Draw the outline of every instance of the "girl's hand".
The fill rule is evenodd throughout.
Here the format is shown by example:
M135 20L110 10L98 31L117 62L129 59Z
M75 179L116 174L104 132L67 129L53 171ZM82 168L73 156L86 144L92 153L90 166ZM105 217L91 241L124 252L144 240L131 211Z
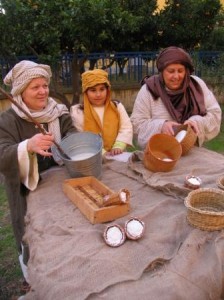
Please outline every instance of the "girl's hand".
M123 153L123 150L119 148L115 148L111 149L108 153L107 151L107 155L111 155L112 156L117 155Z
M33 137L28 140L27 147L28 152L37 153L43 156L52 156L52 153L49 153L48 150L52 145L54 140L54 138L51 133L44 135L40 133L33 136Z

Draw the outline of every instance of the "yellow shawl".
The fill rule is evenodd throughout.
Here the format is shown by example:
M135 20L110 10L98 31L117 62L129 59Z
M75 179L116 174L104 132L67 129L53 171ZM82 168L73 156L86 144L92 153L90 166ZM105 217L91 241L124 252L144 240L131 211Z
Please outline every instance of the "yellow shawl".
M105 151L110 151L112 147L116 140L118 133L120 124L120 120L118 111L115 104L111 100L110 83L108 79L108 73L100 69L94 69L96 70L87 71L82 74L82 84L84 107L84 130L99 134L101 134L103 141ZM108 87L107 96L104 108L103 124L102 125L98 115L92 106L89 101L86 93L87 89L98 84L106 84Z

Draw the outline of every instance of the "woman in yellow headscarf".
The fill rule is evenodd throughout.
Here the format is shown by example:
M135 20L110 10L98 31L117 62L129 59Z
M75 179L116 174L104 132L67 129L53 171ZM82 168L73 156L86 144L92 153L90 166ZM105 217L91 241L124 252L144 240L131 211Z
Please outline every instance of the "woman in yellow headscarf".
M111 99L111 85L108 79L108 73L100 69L95 69L93 70L84 72L82 75L83 104L78 104L71 107L71 114L73 122L78 131L89 131L94 133L101 134L103 141L103 153L107 152L111 155L116 155L122 153L125 149L127 145L132 145L133 131L129 117L122 103Z

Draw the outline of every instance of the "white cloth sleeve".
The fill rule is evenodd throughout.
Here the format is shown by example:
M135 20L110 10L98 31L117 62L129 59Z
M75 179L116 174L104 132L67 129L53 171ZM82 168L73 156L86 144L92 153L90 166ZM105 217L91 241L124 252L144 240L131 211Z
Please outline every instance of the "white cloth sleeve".
M118 111L120 116L120 126L118 134L116 140L117 141L125 143L128 145L132 146L133 144L133 129L132 124L124 106L121 102L117 106Z
M119 103L117 106L118 111L120 116L120 126L118 134L116 141L124 142L128 145L132 145L133 135L133 131L132 124L123 104ZM84 116L83 110L79 109L79 104L75 104L77 105L73 105L70 109L70 113L72 118L73 124L77 129L77 130L83 132ZM101 120L102 118L102 114L103 112L101 108L96 110L100 118Z
M151 136L157 133L161 133L162 126L166 120L174 121L160 98L154 100L151 94L147 88L146 84L141 87L139 92L135 101L131 117L132 125L133 123L134 134L139 146L144 149L147 143ZM195 115L190 117L189 120L193 120L197 122L200 132L198 136L198 142L199 146L202 146L203 142L210 140L216 136L220 132L220 127L222 114L220 106L212 92L207 86L204 81L196 76L191 76L196 80L197 80L202 89L204 96L206 111L207 112L205 116Z
M197 122L199 128L198 143L201 147L203 143L212 139L218 135L220 131L221 122L222 114L221 108L213 93L207 86L203 80L195 76L191 76L194 77L196 81L197 80L201 87L204 94L205 103L206 111L206 115L204 116L197 115L193 116L192 115L189 119Z
M73 124L76 128L78 132L83 132L84 120L84 114L83 109L82 111L79 107L81 106L78 104L71 106L70 110L70 114L72 119Z
M36 154L29 154L27 150L27 141L29 140L24 140L26 141L21 142L18 147L18 159L20 174L20 179L23 184L30 190L32 191L36 189L39 179L38 167L37 158Z
M134 134L134 138L137 142L140 148L144 149L148 141L154 134L161 133L162 126L166 120L172 120L170 115L160 98L156 101L154 101L152 96L145 84L141 88L137 95L133 108L132 114L130 118L133 125Z

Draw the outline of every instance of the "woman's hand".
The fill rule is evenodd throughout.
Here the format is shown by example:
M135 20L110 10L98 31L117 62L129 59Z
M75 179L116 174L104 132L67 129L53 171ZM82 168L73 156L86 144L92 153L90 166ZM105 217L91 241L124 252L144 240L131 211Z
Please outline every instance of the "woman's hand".
M199 133L199 129L198 125L196 121L188 120L184 122L184 125L190 125L194 131L198 136Z
M178 123L173 121L165 121L162 127L161 132L162 133L164 133L170 135L174 135L174 129L173 127L181 125L181 124Z
M39 154L43 156L52 156L52 153L49 153L48 150L52 145L54 140L54 138L51 133L47 133L46 136L40 133L33 136L33 137L28 140L27 147L28 152L34 153L32 152L34 152Z

